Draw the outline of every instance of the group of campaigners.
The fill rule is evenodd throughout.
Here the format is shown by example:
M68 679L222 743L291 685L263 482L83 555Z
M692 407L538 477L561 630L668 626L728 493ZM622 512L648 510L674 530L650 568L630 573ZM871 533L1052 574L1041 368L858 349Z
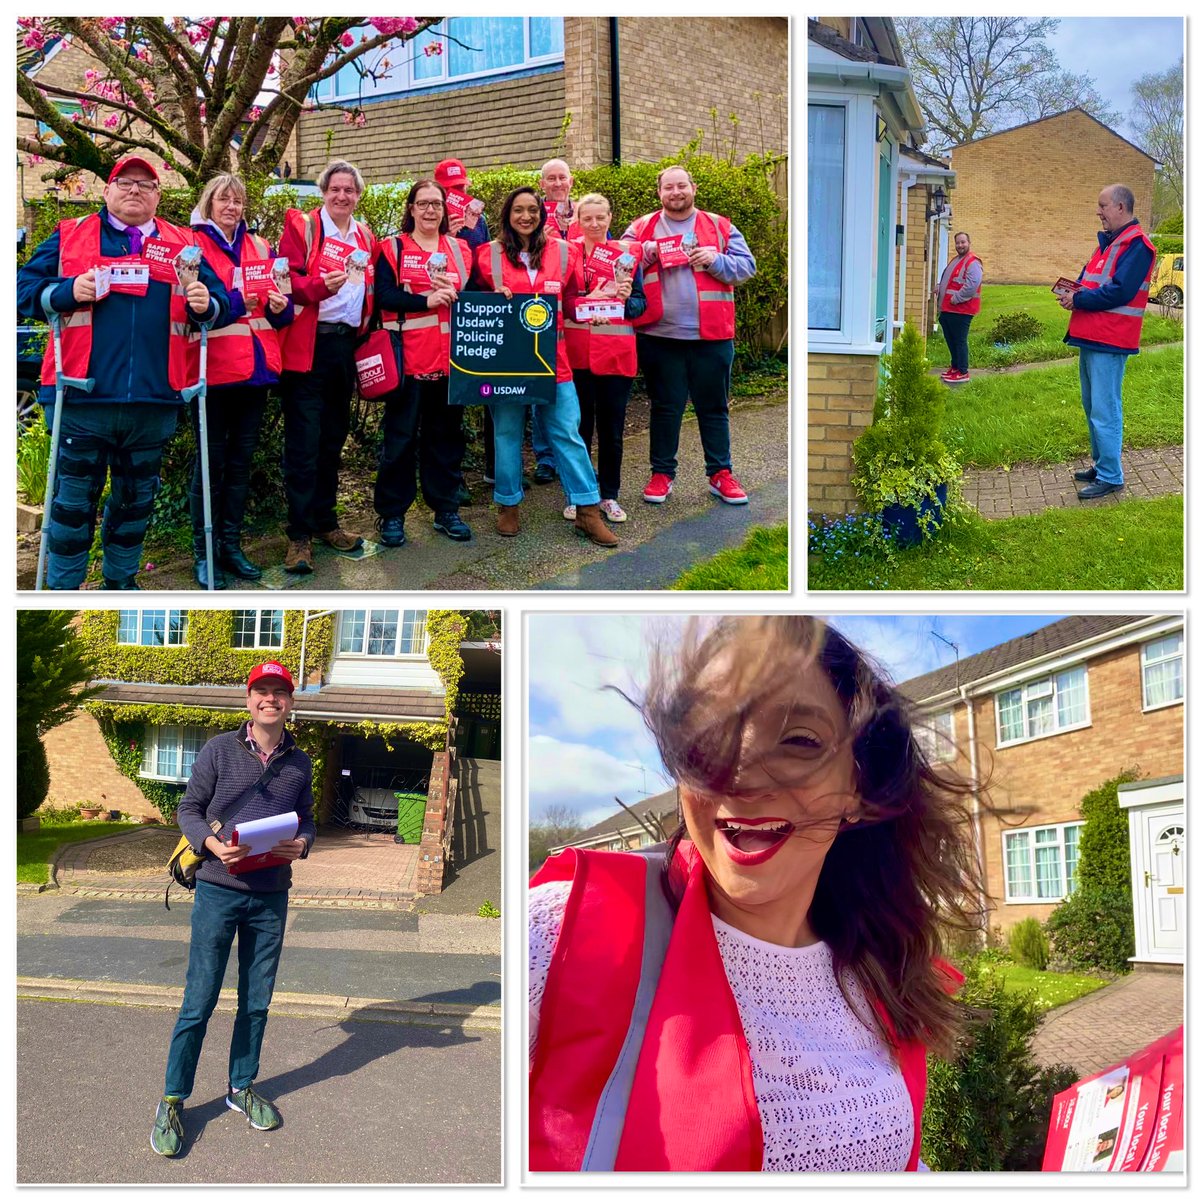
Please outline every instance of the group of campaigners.
M362 537L341 527L337 513L338 472L357 381L355 351L375 324L400 333L404 382L386 398L374 499L379 541L393 548L405 544L405 517L420 488L437 532L459 542L473 537L459 513L465 445L462 407L448 403L450 312L464 288L557 298L556 397L551 404L495 403L485 409L485 480L493 484L498 534L518 536L524 487L521 450L530 416L538 484L560 480L574 529L600 547L618 545L612 526L628 519L619 501L625 409L639 368L650 396L650 474L643 500L662 504L672 491L683 414L690 398L697 417L710 493L729 504L748 499L732 472L728 412L736 287L755 275L755 258L730 218L696 208L696 185L685 167L668 167L657 176L661 209L639 218L614 239L610 201L594 193L571 200L571 169L559 159L544 165L539 186L518 187L505 198L493 239L462 162L448 158L410 188L399 235L379 239L355 214L366 185L357 166L335 159L318 177L322 205L309 213L289 209L277 251L246 227L246 185L234 174L209 180L185 230L155 216L161 189L154 164L133 154L112 167L99 213L63 221L18 273L18 310L40 319L45 296L59 318L64 379L92 379L91 392L65 387L56 478L46 517L48 587L74 589L84 582L104 482L112 477L101 530L104 588L136 589L144 535L160 485L162 451L176 427L183 390L197 381L199 329L208 329L207 422L214 562L207 557L200 453L190 487L196 580L204 588L263 574L241 547L251 467L269 391L277 387L282 398L289 573L312 573L314 538L347 553L362 546ZM192 245L203 251L198 273L168 277L147 267L148 242L160 260ZM252 292L245 282L252 264L287 259L287 276ZM54 347L43 362L41 401L50 425L56 396ZM358 269L330 269L326 242L360 250ZM591 318L581 300L621 305L623 315ZM614 273L614 255L633 266ZM198 405L191 414L199 446ZM427 269L436 254L445 270Z
M1141 331L1155 266L1156 252L1134 212L1135 194L1124 184L1111 184L1099 192L1096 215L1101 226L1093 254L1073 283L1062 279L1052 289L1070 317L1063 342L1078 349L1081 401L1088 428L1092 465L1074 472L1078 499L1090 501L1121 490L1124 485L1122 461L1123 425L1123 378L1129 357L1139 352ZM951 366L940 375L943 382L952 386L969 382L968 336L972 321L982 308L983 262L972 252L969 233L958 231L954 239L956 255L942 271L937 292L938 319L950 353Z

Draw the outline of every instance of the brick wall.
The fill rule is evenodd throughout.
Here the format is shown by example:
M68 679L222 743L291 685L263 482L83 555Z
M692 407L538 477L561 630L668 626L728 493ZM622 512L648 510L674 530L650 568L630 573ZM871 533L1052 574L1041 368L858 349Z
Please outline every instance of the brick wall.
M369 183L431 175L436 163L446 157L460 158L471 171L508 164L536 168L553 156L564 112L564 73L557 71L436 93L365 105L368 124L361 128L346 126L339 112L305 112L298 121L296 176L314 180L333 156L355 162ZM326 131L333 128L332 155L327 148Z
M427 802L417 865L416 890L423 894L436 894L442 892L446 868L445 853L450 781L448 777L450 756L447 751L434 753L430 774Z
M856 510L856 495L850 483L853 467L851 455L852 443L871 422L875 400L878 359L871 355L810 354L808 358L808 394L809 508L819 513L842 514Z
M926 253L929 226L924 218L931 189L929 184L916 183L908 191L908 214L905 229L905 246L906 270L902 319L915 321L923 337L928 337L929 328L927 294L925 282L927 268ZM896 267L896 291L900 289L900 265L898 256ZM935 254L935 248L929 247L929 254ZM899 194L903 199L903 186ZM899 202L896 211L900 214Z
M1060 274L1074 278L1096 246L1096 199L1103 188L1116 182L1128 185L1135 194L1135 214L1149 228L1155 164L1138 150L1082 112L1075 110L954 149L950 160L958 177L952 200L954 229L970 233L973 251L983 260L985 274L984 315L987 307L986 283L1051 284Z
M1159 778L1183 773L1183 704L1142 713L1140 650L1136 645L1102 655L1087 662L1091 726L997 750L995 698L987 697L974 702L980 774L991 772L990 799L999 816L984 813L981 819L987 888L995 909L989 923L1004 930L1030 915L1045 921L1056 904L1005 903L1003 831L1079 819L1079 803L1085 794L1129 767L1138 767L1143 778ZM959 764L965 772L968 741L966 710L960 704L955 715L955 743L963 756Z
M119 771L111 756L95 719L87 712L78 712L71 720L47 733L43 739L50 765L50 783L48 802L58 807L84 803L131 813L136 817L158 815L157 809L148 801L134 782Z

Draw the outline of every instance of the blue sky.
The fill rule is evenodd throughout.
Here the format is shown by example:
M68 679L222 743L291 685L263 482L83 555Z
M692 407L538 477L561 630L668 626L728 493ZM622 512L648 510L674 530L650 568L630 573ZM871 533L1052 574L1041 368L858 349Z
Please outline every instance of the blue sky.
M1103 95L1120 113L1128 115L1133 106L1132 83L1144 74L1162 72L1175 64L1183 53L1184 30L1183 19L1176 17L1061 18L1056 32L1047 39L1063 68L1077 74L1090 74ZM1124 136L1133 138L1129 125L1122 125L1116 130Z
M606 684L632 690L645 678L648 646L657 638L670 638L682 619L662 616L586 614L530 614L528 627L529 661L529 817L535 821L550 804L566 805L587 827L614 812L613 794L628 804L668 789L657 752L636 711ZM950 614L895 616L836 616L831 620L838 629L882 664L897 683L954 662L955 651L933 635L957 644L961 659L1062 618L1048 615L998 615L972 616Z

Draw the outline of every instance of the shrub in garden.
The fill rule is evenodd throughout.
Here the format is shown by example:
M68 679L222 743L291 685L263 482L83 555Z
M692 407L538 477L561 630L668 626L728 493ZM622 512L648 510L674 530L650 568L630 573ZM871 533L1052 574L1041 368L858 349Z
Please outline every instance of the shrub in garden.
M1155 229L1155 235L1174 235L1182 238L1184 234L1184 215L1181 208L1159 222Z
M1029 312L1019 310L1002 314L995 320L989 335L991 342L998 344L1010 344L1033 340L1041 336L1044 331L1042 324Z
M952 1060L930 1059L920 1154L925 1164L938 1171L989 1171L1029 1169L1012 1165L1016 1156L1028 1159L1039 1126L1043 1145L1046 1127L1036 1109L1062 1087L1063 1067L1040 1071L1032 1057L1031 1040L1041 1020L1033 992L1005 990L1002 980L983 976L974 961L965 964L966 981L957 998L971 1013ZM1045 1103L1045 1119L1048 1125L1049 1105Z
M50 772L47 754L39 737L31 733L24 733L18 740L16 755L16 768L17 778L16 797L17 819L23 819L32 815L46 799L49 790Z
M1079 1080L1080 1076L1073 1067L1063 1064L1056 1064L1039 1070L1025 1093L1024 1107L1015 1114L1011 1132L1010 1146L1005 1156L1003 1171L1040 1171L1048 1133L1054 1098Z
M1155 248L1159 259L1169 255L1175 255L1184 253L1184 240L1182 236L1173 236L1156 233L1149 238Z
M1009 942L1012 956L1018 964L1040 971L1046 970L1049 959L1049 943L1045 930L1035 917L1027 917L1012 927L1009 936Z
M1129 769L1086 795L1079 805L1085 823L1080 835L1076 890L1056 909L1047 922L1055 961L1077 970L1129 971L1129 959L1135 950L1128 820L1127 813L1118 806L1117 787L1138 779L1137 769Z

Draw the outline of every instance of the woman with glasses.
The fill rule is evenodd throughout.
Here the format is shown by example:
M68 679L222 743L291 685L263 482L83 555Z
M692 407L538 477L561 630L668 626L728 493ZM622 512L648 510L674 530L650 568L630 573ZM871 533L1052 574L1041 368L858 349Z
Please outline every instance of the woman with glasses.
M476 249L475 270L482 289L496 291L511 299L514 294L541 294L557 298L556 401L543 406L543 420L568 504L576 506L575 532L604 548L613 548L619 543L599 512L600 495L591 461L579 433L579 404L564 338L564 316L573 316L583 280L578 247L568 242L546 236L546 208L534 188L521 186L509 194L502 205L498 238ZM491 406L494 425L495 457L495 501L498 506L497 531L501 536L514 537L520 532L519 506L523 498L522 473L522 444L527 405L516 403L498 403Z
M281 351L277 331L290 325L294 315L293 301L273 286L263 295L244 286L244 270L250 264L270 263L275 255L267 241L248 231L244 217L247 191L241 177L222 173L207 183L190 220L206 260L221 279L230 298L235 323L209 334L207 421L212 521L217 562L209 565L206 558L200 452L196 453L190 496L196 581L206 589L211 569L217 590L226 586L224 571L246 581L259 579L263 571L243 553L241 542L254 454L270 387L278 383L281 366ZM193 409L193 431L199 447L198 410Z
M530 1164L534 1170L753 1171L893 1171L918 1169L927 1047L944 1054L955 1041L959 973L939 958L951 930L978 929L985 910L971 833L971 784L944 766L935 767L915 736L908 703L836 629L806 616L755 616L694 621L679 645L659 647L637 706L678 789L679 825L666 843L637 854L568 849L549 860L532 880L530 898Z
M376 266L375 296L385 328L401 330L405 378L401 390L386 397L381 455L374 493L381 542L389 547L405 545L405 516L417 494L418 462L422 495L433 516L433 529L458 542L471 539L471 530L458 513L465 443L462 406L448 404L450 310L469 278L469 249L457 238L449 236L444 189L433 180L415 181L407 197L400 235L383 240Z

